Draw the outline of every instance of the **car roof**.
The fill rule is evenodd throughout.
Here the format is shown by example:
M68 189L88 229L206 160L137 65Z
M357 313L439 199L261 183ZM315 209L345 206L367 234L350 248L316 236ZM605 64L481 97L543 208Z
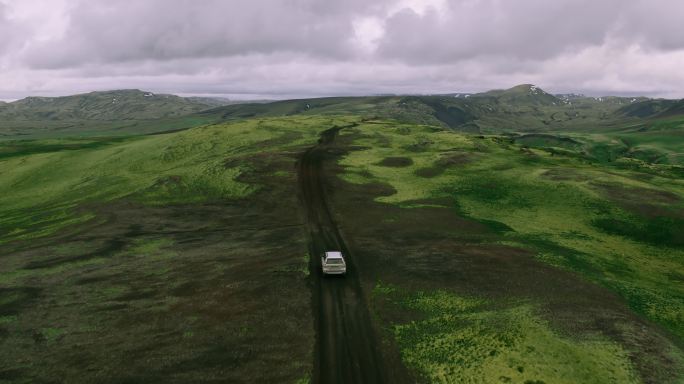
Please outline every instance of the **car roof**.
M327 251L329 252L325 252L326 258L342 258L342 253L338 251Z

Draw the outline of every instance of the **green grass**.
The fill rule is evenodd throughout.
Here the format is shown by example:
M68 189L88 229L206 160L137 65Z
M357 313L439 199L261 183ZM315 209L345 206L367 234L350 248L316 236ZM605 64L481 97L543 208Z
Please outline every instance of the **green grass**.
M670 173L668 165L646 164L635 169L593 162L586 158L554 154L540 149L527 149L497 137L478 137L436 130L427 126L410 126L388 123L384 124L363 124L355 129L355 144L364 148L353 152L339 162L345 167L344 179L354 183L381 182L392 186L397 192L376 200L408 208L423 205L415 203L427 199L438 199L443 205L446 197L455 202L449 205L462 214L500 229L502 243L534 249L541 260L579 273L617 292L626 299L633 309L662 325L684 340L684 286L681 279L684 274L684 248L681 241L684 236L684 180ZM410 157L414 164L404 167L387 167L377 164L384 158L398 156ZM432 167L437 170L422 178L421 170ZM655 217L648 217L645 212L662 212ZM411 151L417 143L422 143L419 150ZM445 158L458 159L450 164Z
M20 282L25 281L29 281L32 279L43 279L58 276L62 276L67 273L82 270L88 268L102 266L106 261L106 259L97 257L89 259L63 263L52 267L29 269L16 269L5 272L0 272L0 284L15 285Z
M50 234L68 225L80 223L95 218L90 212L75 209L88 203L103 202L126 197L151 205L182 204L245 198L260 187L239 181L240 175L249 170L242 159L258 155L264 147L271 151L315 142L321 126L330 126L338 122L343 123L350 118L309 117L294 119L290 118L264 119L200 127L181 132L161 135L110 140L98 139L70 139L0 144L0 244L12 240L25 240Z
M160 252L162 248L167 247L173 245L173 242L169 239L162 238L158 239L139 239L141 238L135 240L129 251L131 254L143 256L148 256Z
M0 106L0 139L33 139L62 138L66 136L79 137L137 135L169 130L189 128L217 121L215 117L193 114L208 109L212 106L195 100L166 95L153 95L137 90L121 90L117 91L100 92L53 98L30 98Z
M280 103L269 107L251 105L244 116L233 106L222 111L238 113L230 119L248 119L160 135L111 138L88 137L44 139L0 142L0 246L26 244L58 232L63 235L89 221L95 229L109 219L97 209L128 200L167 220L177 220L175 208L217 206L236 209L229 220L211 222L225 232L205 231L203 216L195 217L190 229L181 218L171 230L150 218L144 234L108 222L118 236L63 244L45 244L26 254L15 253L4 259L0 280L2 287L47 287L36 305L28 303L32 291L8 290L0 304L9 310L0 317L0 325L30 339L31 332L52 346L69 345L109 332L119 323L107 322L102 313L135 314L164 319L172 315L177 323L167 325L178 343L210 343L206 324L198 326L198 316L247 353L271 346L251 342L265 339L254 319L289 312L288 301L262 301L263 293L273 293L271 281L286 281L285 290L308 278L309 256L290 233L285 238L293 250L265 266L260 263L265 251L282 242L281 228L251 229L259 210L242 217L257 196L276 197L259 182L271 177L294 184L293 164L296 155L316 141L321 130L361 120L358 116L334 114L340 110L391 117L406 122L369 120L340 132L356 146L338 163L344 167L342 178L353 183L385 183L397 191L376 200L404 208L441 207L484 224L493 232L469 237L468 242L494 242L532 250L540 261L575 272L618 293L633 310L661 325L681 341L684 337L684 251L682 240L684 197L679 126L672 122L655 124L645 132L619 128L614 131L533 135L518 141L511 136L474 136L442 130L443 123L423 101L397 98L318 100L306 111L301 101ZM373 299L386 300L416 319L389 326L405 361L434 382L596 383L637 381L624 346L596 334L567 335L552 327L540 314L543 303L459 296L449 291L403 291L395 286L377 285ZM142 323L131 317L131 334L145 335L157 332L159 322ZM142 131L172 129L171 125L160 120L151 126L138 122ZM539 116L525 116L505 129L512 130L526 121L539 123ZM250 117L251 110L258 114L299 114L292 117ZM304 368L296 368L300 383L311 381ZM226 349L220 356L253 362ZM187 351L205 362L204 350ZM211 284L198 287L197 272ZM204 116L191 124L216 120L216 116ZM300 324L292 322L290 334L298 334ZM493 117L482 125L504 124ZM682 367L680 356L673 351L672 360ZM309 298L299 292L299 303L309 303ZM451 120L461 112L446 109ZM192 246L206 240L207 250ZM271 167L270 160L288 163ZM389 215L384 221L400 225ZM249 269L246 261L258 261ZM237 306L224 308L225 301Z
M56 339L60 336L64 334L64 330L57 328L43 328L41 331L42 336L44 337L46 341L51 342L49 341L53 341Z
M495 306L482 299L463 297L444 291L406 293L378 285L374 292L376 298L389 300L404 310L415 312L421 317L417 320L392 326L392 331L401 349L402 359L435 383L639 383L629 360L627 352L615 343L597 336L577 338L558 334L546 322L536 315L534 306L524 303L507 307Z
M16 315L7 315L5 316L0 316L0 325L9 324L18 320Z
M10 373L24 382L36 382L58 377L73 381L153 381L163 377L182 382L237 381L294 381L310 377L314 338L313 321L300 313L310 313L307 249L297 206L295 164L297 155L317 141L321 131L335 125L348 125L356 117L312 116L255 119L202 127L160 135L115 138L73 138L0 142L0 241L3 261L0 267L0 344L1 376Z
M28 139L33 142L47 140L61 141L66 138L78 139L109 140L113 138L124 138L130 136L137 136L186 129L215 123L221 120L216 117L206 116L191 115L172 118L167 118L152 120L61 120L4 122L10 127L3 127L0 122L0 142L20 142Z
M355 129L367 135L363 140L358 140L359 144L367 145L368 149L355 151L340 161L341 165L347 167L347 172L342 176L348 181L359 183L379 181L390 184L398 191L391 196L379 198L380 202L399 203L431 197L431 191L439 187L443 182L443 178L421 178L416 176L416 172L423 168L431 166L440 158L440 154L449 154L450 152L475 151L475 147L465 136L444 131L435 131L434 127L428 126L393 124L382 125L378 124L367 124ZM388 167L379 164L383 159L394 156L409 157L413 162L410 166L402 167ZM390 146L383 144L389 139Z

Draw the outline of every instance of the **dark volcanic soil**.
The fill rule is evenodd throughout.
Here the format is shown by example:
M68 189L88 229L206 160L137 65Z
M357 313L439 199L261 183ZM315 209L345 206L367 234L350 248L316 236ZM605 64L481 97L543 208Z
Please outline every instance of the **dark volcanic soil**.
M302 201L306 211L310 235L311 273L313 280L313 296L317 337L314 367L314 382L321 383L404 383L412 381L407 371L396 356L389 358L383 355L382 344L373 327L366 298L362 289L354 256L347 247L330 212L326 199L326 181L323 177L322 163L326 158L331 145L340 128L332 128L322 133L320 143L304 153L298 167ZM327 250L340 250L345 254L347 263L347 274L343 277L323 277L320 271L320 255Z
M536 259L537 247L548 246L531 241L523 248L498 244L511 229L500 223L478 221L463 215L454 201L421 201L433 207L407 208L375 201L377 197L393 193L391 187L379 184L353 184L333 176L346 170L330 160L323 167L327 175L328 207L336 218L338 230L344 235L347 247L352 251L354 264L364 292L370 292L378 282L409 291L447 290L459 294L490 299L505 307L520 302L539 303L539 313L558 333L580 339L585 335L600 334L619 343L629 352L631 360L644 383L662 383L676 377L678 366L668 355L670 337L662 329L632 312L624 301L610 290L589 282L580 275L551 266ZM389 303L371 299L373 320L383 329L410 321L413 315ZM338 153L354 147L354 129L345 130L335 141ZM557 245L553 252L568 252ZM579 261L587 255L574 255ZM391 331L383 339L392 339ZM439 208L435 206L449 206L453 208Z
M83 209L96 213L96 220L69 228L53 236L0 246L0 308L0 352L0 382L33 383L293 383L308 377L313 368L311 359L315 336L311 311L310 287L303 269L307 250L307 232L299 210L294 154L274 153L243 160L254 169L244 178L263 187L247 200L149 207L127 199L94 205ZM160 251L144 252L144 247L163 240ZM275 169L288 175L273 176Z
M379 165L389 167L405 167L409 166L413 164L413 160L411 158L407 157L387 157L378 163Z

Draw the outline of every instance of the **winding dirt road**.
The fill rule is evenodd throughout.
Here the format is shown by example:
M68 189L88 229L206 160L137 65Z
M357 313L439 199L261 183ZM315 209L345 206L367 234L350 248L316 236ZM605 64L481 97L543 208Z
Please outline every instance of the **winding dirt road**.
M314 383L393 383L409 381L392 367L388 367L382 356L379 341L373 329L370 316L363 294L353 255L346 246L333 218L326 200L322 165L331 146L339 130L347 127L334 127L323 132L318 144L305 152L299 161L298 170L301 195L306 212L310 239L309 247L311 258L310 267L313 278L313 304L315 309L317 340L315 351ZM320 271L320 255L326 250L340 250L344 253L347 263L347 273L345 277L323 277Z

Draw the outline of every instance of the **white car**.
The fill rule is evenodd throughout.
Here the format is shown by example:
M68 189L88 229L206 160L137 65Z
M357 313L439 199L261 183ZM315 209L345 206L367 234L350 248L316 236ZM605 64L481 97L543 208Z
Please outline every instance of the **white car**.
M321 260L322 270L323 274L346 274L346 263L343 256L341 252L337 251L328 251L322 256Z

